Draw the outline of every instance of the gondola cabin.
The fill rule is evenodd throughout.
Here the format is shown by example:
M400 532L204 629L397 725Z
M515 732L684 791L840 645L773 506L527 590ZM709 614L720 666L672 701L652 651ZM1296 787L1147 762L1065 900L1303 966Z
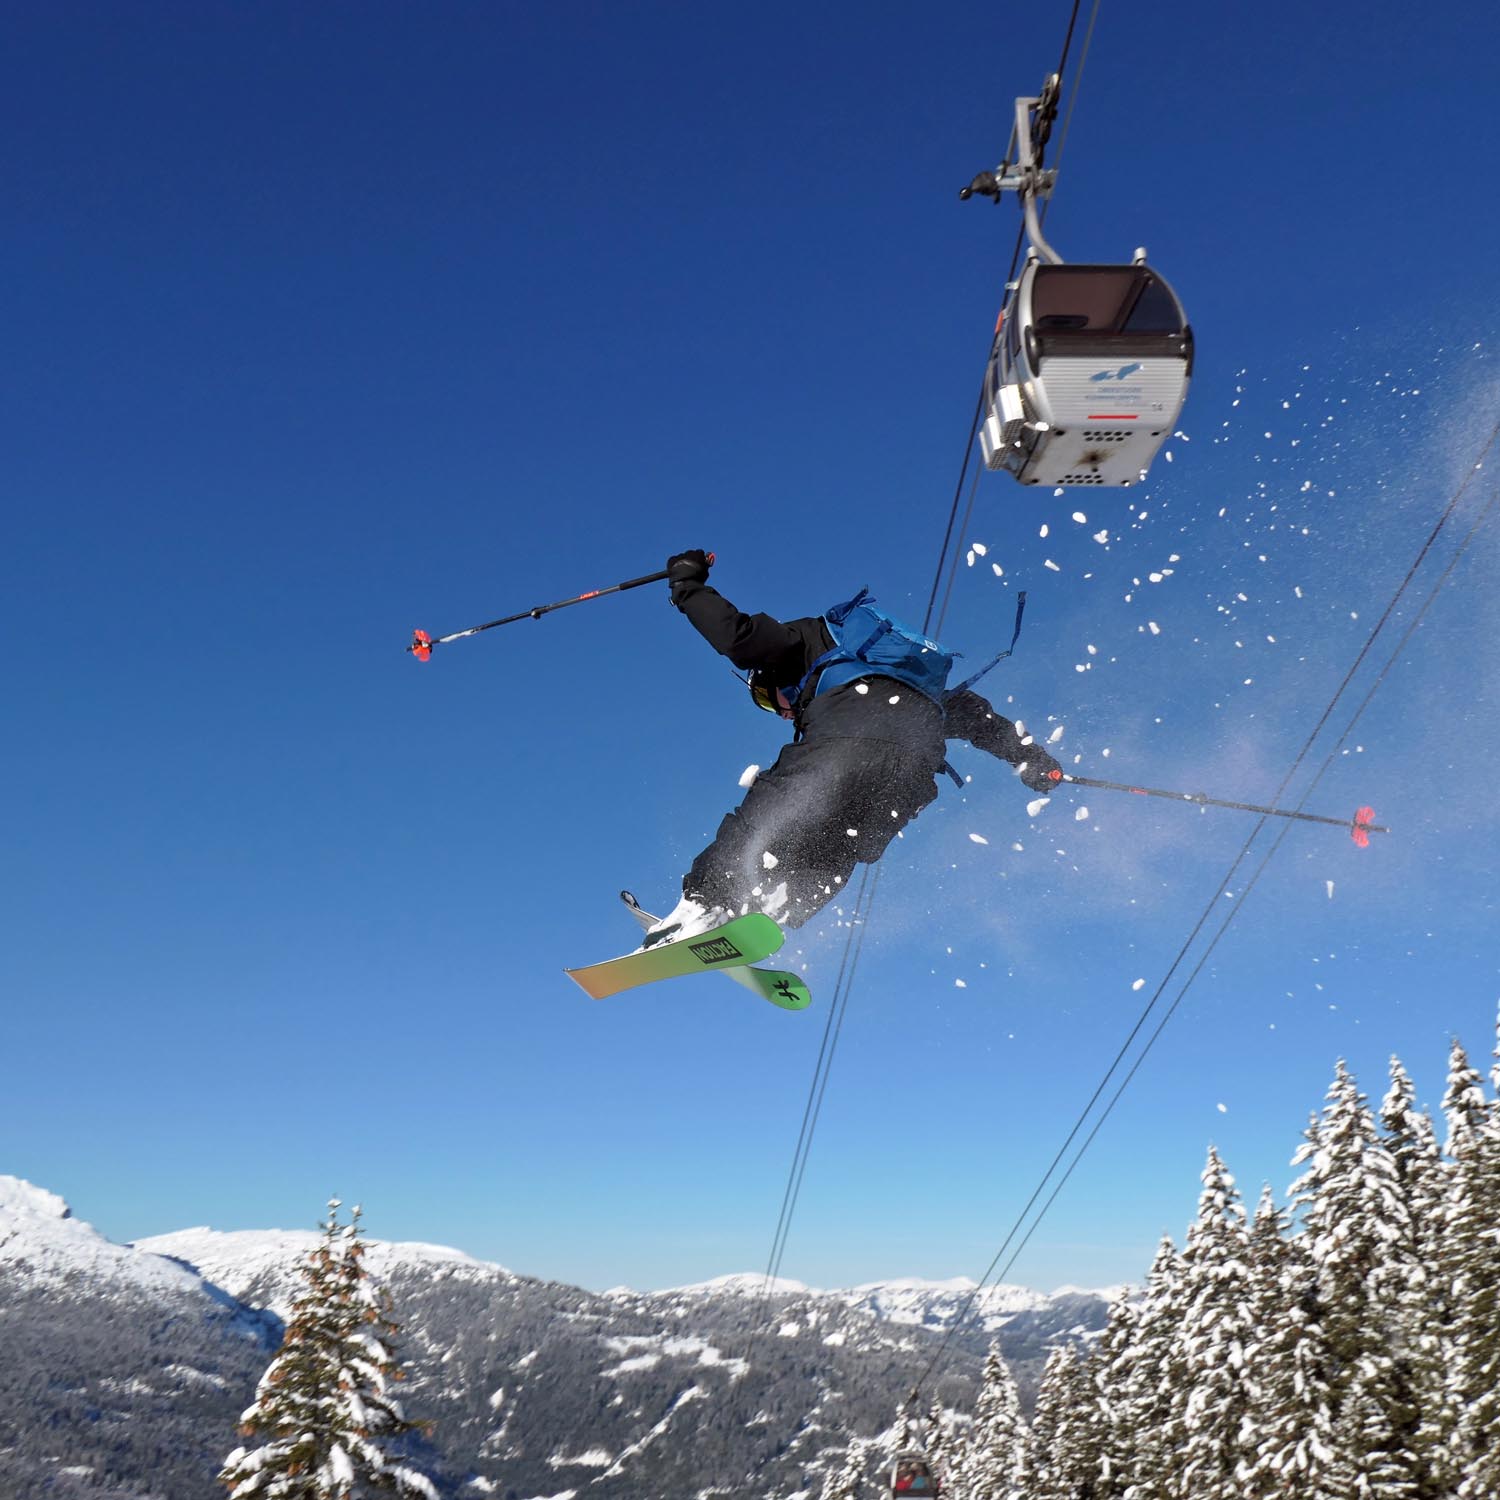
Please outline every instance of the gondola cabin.
M907 1450L898 1454L893 1469L891 1483L892 1495L896 1497L914 1496L923 1497L927 1500L935 1500L940 1495L938 1482L924 1454L919 1450Z
M1012 472L1021 483L1054 486L1128 486L1140 480L1177 421L1185 399L1193 364L1193 336L1178 298L1164 278L1141 259L1127 265L1027 264L1006 302L985 381L981 444L987 468Z

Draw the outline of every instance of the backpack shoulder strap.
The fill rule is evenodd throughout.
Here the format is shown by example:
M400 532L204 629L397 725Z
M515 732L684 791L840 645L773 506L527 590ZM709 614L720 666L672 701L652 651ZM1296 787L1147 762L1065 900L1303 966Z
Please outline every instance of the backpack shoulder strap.
M867 587L862 587L851 600L828 608L823 617L834 639L834 645L815 659L793 689L783 690L790 704L795 705L800 701L802 693L822 669L835 661L856 657L892 627L886 621L855 651L839 641L835 633L845 622L854 610L874 599Z
M841 626L853 611L863 605L874 602L874 597L867 586L861 588L853 598L843 603L832 606L825 612L824 618L831 625L836 627Z
M988 661L979 671L947 691L944 696L950 697L971 687L1004 659L1010 656L1013 652L1020 633L1028 593L1024 590L1019 592L1012 636L1009 645Z

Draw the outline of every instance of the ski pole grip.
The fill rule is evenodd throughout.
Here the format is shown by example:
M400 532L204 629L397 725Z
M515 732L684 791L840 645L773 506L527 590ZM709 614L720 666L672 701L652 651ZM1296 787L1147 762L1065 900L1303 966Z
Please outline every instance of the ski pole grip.
M658 572L625 582L616 586L616 590L624 590L668 579L670 575L670 570L664 569ZM716 554L712 552L705 552L706 566L711 568L716 561ZM611 592L615 590L603 590L598 592Z

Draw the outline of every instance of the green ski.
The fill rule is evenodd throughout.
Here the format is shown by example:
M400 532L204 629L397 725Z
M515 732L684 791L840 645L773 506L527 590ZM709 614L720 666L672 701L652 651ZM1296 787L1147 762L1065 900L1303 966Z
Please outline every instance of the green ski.
M705 933L674 942L668 942L600 963L566 971L592 998L603 999L618 992L654 981L753 963L774 953L784 942L784 934L771 918L753 912Z
M787 971L760 968L746 965L722 969L724 976L781 1008L794 1011L807 1008L811 1003L811 996L804 982L796 975ZM629 911L644 930L652 927L659 919L643 909L631 891L622 890L619 895Z
M811 996L803 980L790 972L747 966L725 970L724 975L782 1009L793 1011L805 1009L811 1004Z
M598 999L636 985L712 967L778 1007L790 1010L805 1009L812 998L800 978L788 972L750 967L752 959L744 957L706 963L680 953L669 968L649 962L656 956L740 930L740 924L750 920L745 916L712 932L678 944L664 944L657 948L584 969L567 971L586 991ZM761 934L774 933L774 939L754 953L755 958L765 957L780 947L785 937L770 918L760 918L752 927ZM623 902L644 929L654 925L657 919L644 911L629 891L620 892ZM631 961L647 959L649 973ZM623 975L619 972L622 965L632 965ZM744 952L750 945L735 943Z

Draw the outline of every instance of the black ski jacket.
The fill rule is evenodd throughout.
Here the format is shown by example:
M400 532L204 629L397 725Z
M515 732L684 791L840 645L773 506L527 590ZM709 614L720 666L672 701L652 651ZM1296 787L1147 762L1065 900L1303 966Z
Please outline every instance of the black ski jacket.
M1034 747L1024 745L1015 725L979 694L967 689L947 698L943 707L897 680L872 676L815 697L816 680L808 684L794 721L798 739L855 738L902 745L924 753L934 772L942 767L947 739L961 740L1016 766L1036 755ZM782 622L764 613L744 614L710 586L691 580L674 584L672 600L711 645L741 670L766 672L779 687L795 687L834 642L821 616ZM860 683L869 683L872 690L859 692Z

